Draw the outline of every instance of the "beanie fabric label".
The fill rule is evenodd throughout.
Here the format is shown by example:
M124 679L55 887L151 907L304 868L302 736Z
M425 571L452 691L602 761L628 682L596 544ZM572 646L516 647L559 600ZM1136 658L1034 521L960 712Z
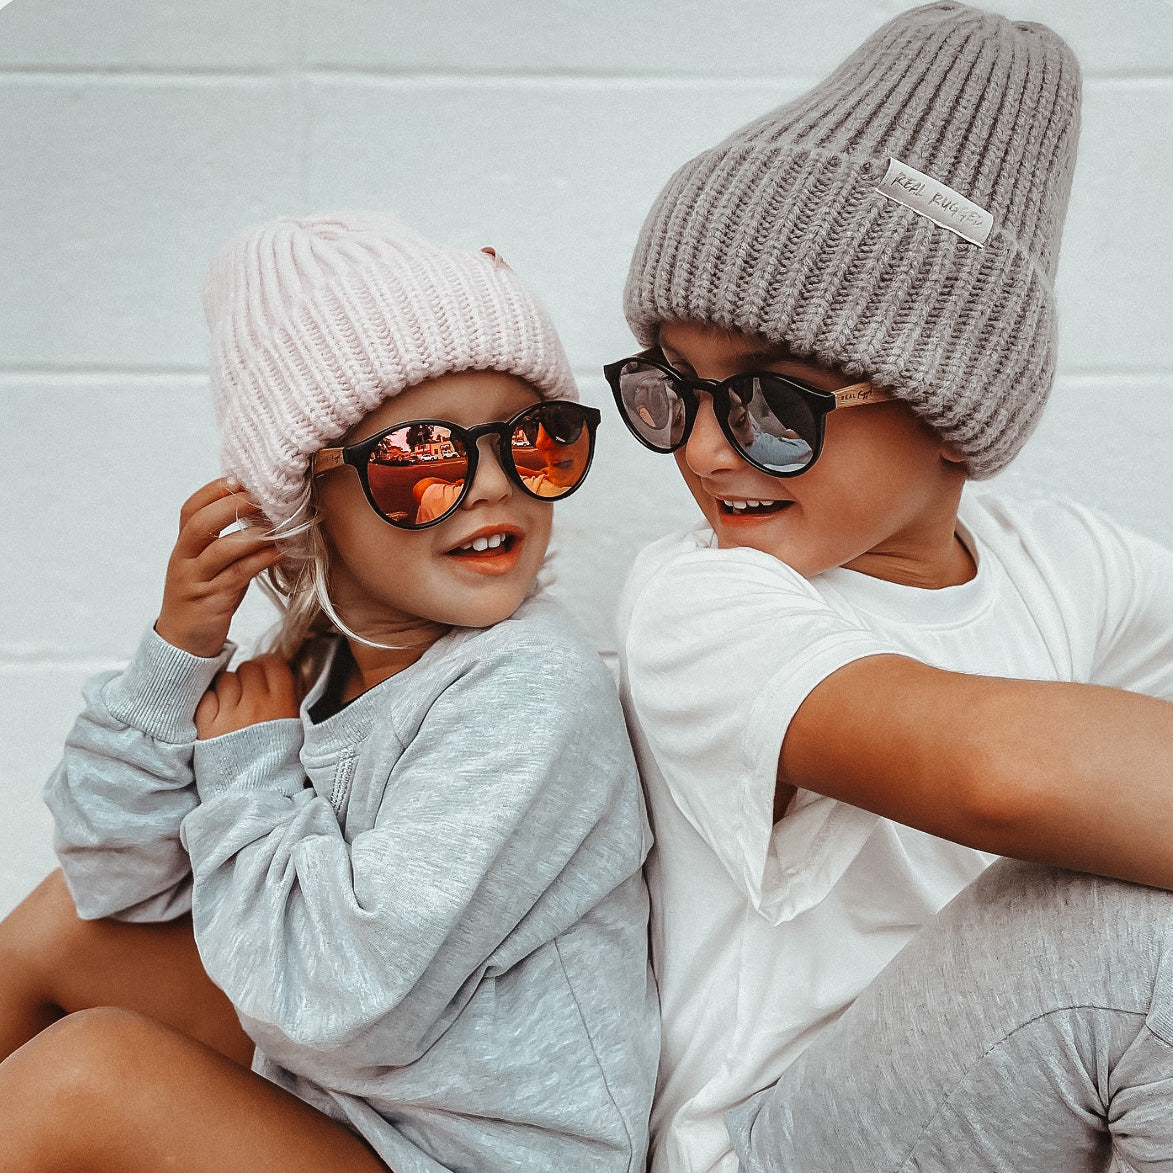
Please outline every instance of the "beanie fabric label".
M921 215L974 244L982 246L993 228L993 215L941 182L917 170L891 156L886 174L876 189L883 195Z

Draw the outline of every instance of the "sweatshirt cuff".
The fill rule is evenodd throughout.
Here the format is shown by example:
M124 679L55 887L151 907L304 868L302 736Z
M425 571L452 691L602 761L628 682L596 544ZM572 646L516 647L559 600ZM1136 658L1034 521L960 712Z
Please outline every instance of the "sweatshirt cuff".
M105 686L104 701L111 716L125 724L169 744L188 744L196 739L194 715L199 702L214 678L228 663L237 647L228 641L218 656L207 658L195 656L166 642L152 628L147 631L128 667Z
M196 741L194 749L193 765L199 797L202 802L229 791L263 790L292 796L306 787L306 775L300 760L300 752L303 742L303 728L300 718L281 718L245 727L212 739Z

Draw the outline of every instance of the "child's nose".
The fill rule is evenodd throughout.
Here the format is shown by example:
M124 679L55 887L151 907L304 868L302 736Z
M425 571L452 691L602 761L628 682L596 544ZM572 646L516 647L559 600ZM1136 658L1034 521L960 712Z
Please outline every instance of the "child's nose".
M691 470L698 475L707 476L715 472L737 467L741 463L741 459L729 443L716 418L711 397L707 392L699 392L701 397L690 435L684 447L684 456Z
M478 464L475 477L461 506L467 508L478 503L489 502L507 499L512 493L514 486L502 467L498 439L494 436L481 436L478 441Z

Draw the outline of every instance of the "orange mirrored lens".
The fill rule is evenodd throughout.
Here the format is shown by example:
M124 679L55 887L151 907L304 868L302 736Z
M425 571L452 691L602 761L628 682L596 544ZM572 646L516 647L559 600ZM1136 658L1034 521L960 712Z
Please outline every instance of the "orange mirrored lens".
M548 403L534 408L519 420L511 437L511 452L515 467L527 489L535 495L553 499L567 494L580 483L588 468L591 451L590 435L580 412L571 405Z
M379 510L392 520L410 525L420 525L436 518L452 507L463 488L468 468L468 459L463 445L448 427L433 423L413 423L393 430L384 436L368 459L367 476L371 494Z

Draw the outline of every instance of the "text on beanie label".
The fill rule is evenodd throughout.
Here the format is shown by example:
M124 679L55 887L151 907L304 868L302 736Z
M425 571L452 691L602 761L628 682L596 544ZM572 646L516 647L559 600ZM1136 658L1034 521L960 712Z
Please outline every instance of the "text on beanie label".
M975 244L982 246L993 229L993 215L943 183L892 157L884 178L876 187L880 193Z

